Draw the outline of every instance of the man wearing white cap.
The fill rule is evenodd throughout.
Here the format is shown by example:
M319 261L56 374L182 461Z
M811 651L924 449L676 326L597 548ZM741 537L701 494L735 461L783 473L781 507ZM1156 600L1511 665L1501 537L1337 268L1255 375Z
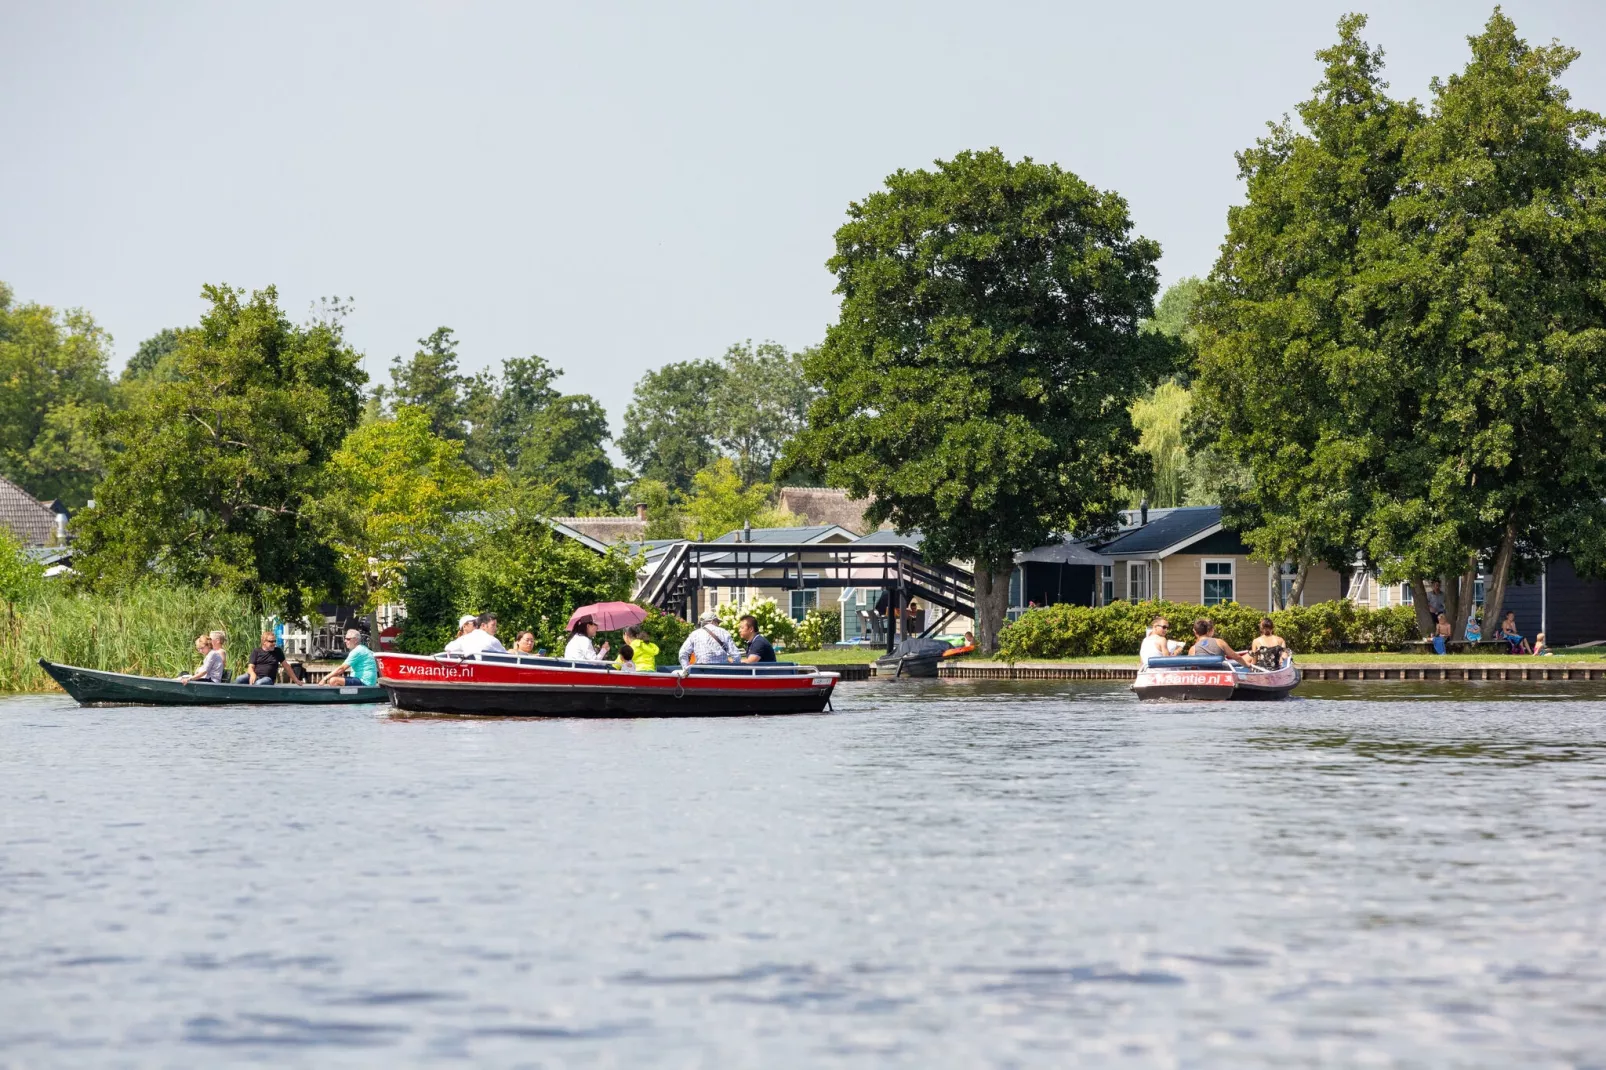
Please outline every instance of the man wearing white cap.
M477 630L477 617L471 613L461 617L458 623L459 631L458 636L445 645L445 652L462 655L472 652L465 647L465 639Z
M693 629L679 650L679 661L682 667L692 663L705 664L726 664L739 662L739 654L729 633L718 626L718 614L711 610L702 614L697 628Z
M498 619L494 614L486 613L473 620L474 628L453 642L461 645L461 653L467 654L484 653L506 653L506 649L496 637Z

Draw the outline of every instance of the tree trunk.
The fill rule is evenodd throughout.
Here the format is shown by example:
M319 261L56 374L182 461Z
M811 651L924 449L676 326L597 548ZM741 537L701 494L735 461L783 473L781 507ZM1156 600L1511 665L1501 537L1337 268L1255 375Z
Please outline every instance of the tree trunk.
M1514 556L1516 533L1515 523L1508 520L1489 575L1486 579L1485 606L1485 638L1491 638L1498 635L1503 613L1503 604L1511 563Z
M1410 581L1413 593L1413 606L1419 631L1423 637L1430 638L1435 634L1436 622L1428 606L1426 583L1422 578L1415 578Z
M1288 605L1300 605L1305 585L1309 575L1311 562L1309 556L1301 556L1298 562L1294 579L1291 584L1287 600ZM1281 585L1281 578L1279 575L1278 583L1279 589Z
M989 655L996 653L998 648L998 637L1007 616L1010 579L1013 571L1012 567L1007 567L999 572L982 567L979 563L974 575L976 598L976 631L978 650Z
M1459 578L1458 591L1459 601L1462 608L1462 616L1461 629L1455 634L1464 634L1464 627L1466 619L1471 617L1476 612L1475 591L1477 568L1477 558L1475 554L1471 559L1468 568Z

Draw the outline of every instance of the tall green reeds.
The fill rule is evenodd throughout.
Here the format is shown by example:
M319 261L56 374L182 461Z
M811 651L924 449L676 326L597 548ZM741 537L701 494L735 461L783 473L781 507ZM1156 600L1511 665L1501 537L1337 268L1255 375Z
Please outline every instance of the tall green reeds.
M0 599L0 692L30 692L60 690L38 667L37 659L111 671L166 677L193 670L200 662L193 645L198 634L220 628L228 634L228 670L237 674L258 637L259 621L244 597L227 591L145 585L110 595L80 594L49 583L41 593L14 604Z

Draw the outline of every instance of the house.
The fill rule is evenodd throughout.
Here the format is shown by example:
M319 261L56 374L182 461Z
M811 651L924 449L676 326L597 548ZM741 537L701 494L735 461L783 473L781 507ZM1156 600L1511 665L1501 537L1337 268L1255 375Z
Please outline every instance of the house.
M1294 577L1291 567L1252 560L1249 549L1236 534L1223 526L1220 506L1126 510L1121 531L1113 538L1091 547L1101 559L1099 605L1118 600L1138 601L1152 599L1208 605L1231 601L1269 612L1278 583L1287 593ZM1344 586L1340 574L1322 565L1312 565L1300 601L1307 605L1342 598Z
M751 574L752 586L715 586L721 578L719 557L703 561L706 572L701 581L703 609L713 609L726 601L742 605L761 598L772 598L792 619L802 621L808 610L819 605L819 589L806 586L800 589L793 586L765 586L764 579L779 580L781 555L747 550L748 546L761 547L765 544L843 545L857 541L856 533L837 524L820 524L805 526L734 530L712 541L716 544L729 544L742 550L733 549L728 559L733 563L739 558L744 563L743 580ZM778 567L747 572L749 567L774 561Z
M48 503L41 502L31 496L19 485L0 476L0 528L4 528L25 547L65 547L68 541L67 523L71 512L59 500Z
M549 523L555 527L578 533L598 543L607 544L637 541L641 539L648 525L647 505L637 502L633 516L575 516L550 518Z

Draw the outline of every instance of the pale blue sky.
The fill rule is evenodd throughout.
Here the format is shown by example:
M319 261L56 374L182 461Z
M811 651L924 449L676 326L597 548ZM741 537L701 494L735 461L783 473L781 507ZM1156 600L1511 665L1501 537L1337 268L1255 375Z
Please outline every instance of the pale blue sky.
M1128 198L1138 230L1163 244L1165 279L1208 271L1238 190L1233 155L1304 96L1319 74L1312 53L1332 41L1336 18L1356 3L1276 2L801 4L257 3L0 3L0 275L25 299L86 308L114 334L118 364L158 328L196 321L202 282L276 286L297 319L320 294L355 298L348 331L375 378L438 324L456 328L468 369L536 351L565 370L564 388L596 394L617 424L639 374L666 361L716 356L733 340L773 338L796 349L818 341L837 307L824 263L846 206L896 170L987 145L1057 163ZM1394 91L1426 99L1429 77L1458 71L1492 4L1445 1L1373 6L1368 36L1386 49ZM1505 5L1529 41L1561 40L1586 51L1567 80L1579 104L1606 111L1606 4L1534 0Z

